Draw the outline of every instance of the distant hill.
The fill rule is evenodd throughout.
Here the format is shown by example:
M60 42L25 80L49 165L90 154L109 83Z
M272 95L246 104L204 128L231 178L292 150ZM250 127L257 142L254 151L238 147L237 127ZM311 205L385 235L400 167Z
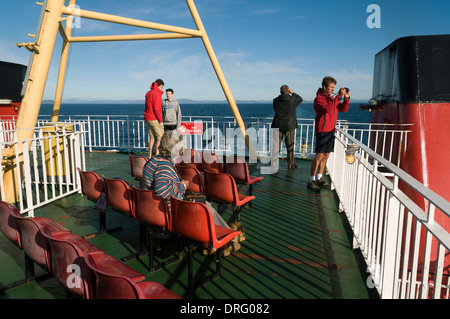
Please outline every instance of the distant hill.
M69 104L144 104L143 100L135 100L131 99L115 100L91 99L75 99L64 99L62 103ZM178 100L180 104L225 104L229 103L225 100L207 100L199 101L188 99L184 99L182 98ZM239 104L272 104L272 100L268 101L260 100L237 100L236 103ZM350 101L354 104L357 103L362 103L367 104L369 99L365 100L354 99ZM41 104L53 104L53 100L43 100ZM305 99L304 103L311 103L314 101L306 101Z
M91 99L80 99L75 98L71 99L64 99L62 103L69 104L142 104L145 102L142 100L135 100L131 99L115 100ZM229 103L225 100L209 100L199 101L188 99L184 99L182 98L178 100L180 104L225 104ZM237 100L236 103L254 103L252 104L259 103L272 103L272 101L261 101L251 100L247 101L243 100ZM52 104L54 100L43 100L41 104Z

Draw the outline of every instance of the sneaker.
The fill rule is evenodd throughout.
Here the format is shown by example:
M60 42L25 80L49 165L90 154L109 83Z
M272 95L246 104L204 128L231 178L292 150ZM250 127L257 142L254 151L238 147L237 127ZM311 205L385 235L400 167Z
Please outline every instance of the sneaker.
M228 251L233 252L238 250L242 247L241 246L239 243L233 242L229 242L223 249L223 251Z
M321 178L316 182L318 186L325 188L329 188L330 186L328 182L327 182L322 178Z
M310 181L312 182L308 182L307 187L309 189L315 191L320 191L320 187L318 186L316 181Z
M215 248L207 249L209 248L204 248L202 252L203 255L205 256L214 255L216 253L216 249Z

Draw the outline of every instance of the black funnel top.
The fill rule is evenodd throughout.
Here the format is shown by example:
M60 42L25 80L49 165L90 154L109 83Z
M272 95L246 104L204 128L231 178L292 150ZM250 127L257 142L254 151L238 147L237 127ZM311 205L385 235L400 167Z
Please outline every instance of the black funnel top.
M22 99L21 92L24 79L27 68L26 66L18 64L0 61L0 99L6 99L11 100L14 102L21 102Z
M377 54L375 57L374 80L373 85L373 97L381 101L405 103L432 102L450 102L450 83L449 79L450 71L450 35L434 35L432 36L415 36L400 38L395 41Z

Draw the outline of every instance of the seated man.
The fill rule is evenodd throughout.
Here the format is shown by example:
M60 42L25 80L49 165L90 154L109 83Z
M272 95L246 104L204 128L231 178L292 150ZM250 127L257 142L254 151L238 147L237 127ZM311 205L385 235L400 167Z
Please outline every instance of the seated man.
M175 131L167 131L163 134L159 148L159 155L154 156L145 164L143 171L141 183L141 188L146 189L154 190L157 195L167 200L170 212L170 200L171 196L181 200L184 200L184 194L189 184L189 182L180 178L175 166L174 158L178 156L182 153L184 144L182 135ZM230 229L228 225L207 200L205 204L213 215L214 224ZM232 243L232 250L238 250L241 246L237 243Z

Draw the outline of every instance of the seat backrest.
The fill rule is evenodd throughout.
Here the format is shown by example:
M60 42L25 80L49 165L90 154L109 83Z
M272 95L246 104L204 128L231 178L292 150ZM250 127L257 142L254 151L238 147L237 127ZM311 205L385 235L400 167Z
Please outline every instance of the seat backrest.
M21 216L20 212L16 208L12 206L8 203L0 200L0 231L12 242L16 244L20 247L20 241L19 226L16 220L13 216Z
M95 275L97 280L96 287L96 295L97 299L145 299L145 295L141 288L132 280L124 276L116 275L108 271L108 267L96 262L96 257L100 257L100 255L94 255L88 254L85 260L88 267L92 270Z
M130 172L131 176L141 180L142 177L144 165L148 162L148 158L143 156L137 156L129 154L130 166Z
M83 171L77 167L80 176L81 182L81 186L82 194L91 200L97 200L103 191L104 187L103 183L100 177L95 172L87 171Z
M76 234L52 235L48 228L44 226L41 233L48 239L51 249L51 268L54 275L63 286L74 294L86 299L91 299L94 292L95 282L95 276L85 262L85 250L89 249L85 247L93 246Z
M217 154L213 153L203 152L202 155L202 171L206 171L207 170L212 172L221 173L223 172L222 160L221 159Z
M197 169L193 167L180 164L177 164L176 167L177 170L179 175L180 175L181 179L189 181L189 185L187 189L188 190L195 192L199 192L203 193L204 188L201 174Z
M165 230L170 229L170 216L167 201L157 195L154 190L141 189L134 186L132 186L133 191L135 216L140 220L145 223L156 226L161 227Z
M227 173L231 175L235 180L236 181L244 183L247 183L249 174L247 164L245 160L239 157L232 157L230 156L225 159L224 164L224 173Z
M182 201L172 197L171 200L171 210L173 226L173 231L177 233L181 236L201 243L205 243L211 247L213 244L213 238L215 238L215 230L213 218L208 208L203 203Z
M112 208L118 211L126 213L132 217L136 219L133 208L133 200L132 191L130 187L124 180L120 179L116 179L106 178L103 174L103 178L105 187L105 196L106 204Z
M13 216L19 226L21 248L22 247L28 257L38 264L42 266L50 272L51 272L50 253L50 245L46 237L43 236L41 230L48 221L50 225L49 227L53 227L57 228L57 224L50 224L51 221L46 218L38 217L32 218Z
M194 149L184 149L183 153L179 160L182 161L179 163L188 166L195 167L197 170L202 171L202 154Z
M236 202L237 196L237 191L236 184L233 178L229 174L225 173L216 173L208 171L204 171L204 178L205 194L209 199L232 204L233 206Z

